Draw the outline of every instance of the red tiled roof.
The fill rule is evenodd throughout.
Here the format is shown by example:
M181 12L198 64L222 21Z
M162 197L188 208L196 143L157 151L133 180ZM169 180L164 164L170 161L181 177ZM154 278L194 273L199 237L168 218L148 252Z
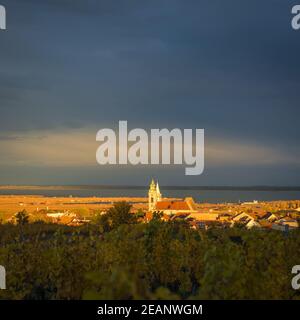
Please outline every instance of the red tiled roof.
M159 201L161 202L157 202L156 206L156 210L190 210L189 206L188 205L185 201Z

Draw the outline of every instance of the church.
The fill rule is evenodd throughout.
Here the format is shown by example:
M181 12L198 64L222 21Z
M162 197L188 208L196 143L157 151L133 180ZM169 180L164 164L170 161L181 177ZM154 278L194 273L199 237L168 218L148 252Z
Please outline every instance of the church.
M149 201L149 211L154 211L156 210L156 206L157 202L160 202L162 197L160 191L159 185L157 181L156 185L153 179L152 180L149 189L148 195Z
M182 200L163 200L162 195L160 191L159 184L152 179L149 189L148 195L149 207L149 212L153 213L153 212L157 211L167 215L185 214L189 214L197 212L196 206L193 198L189 197Z

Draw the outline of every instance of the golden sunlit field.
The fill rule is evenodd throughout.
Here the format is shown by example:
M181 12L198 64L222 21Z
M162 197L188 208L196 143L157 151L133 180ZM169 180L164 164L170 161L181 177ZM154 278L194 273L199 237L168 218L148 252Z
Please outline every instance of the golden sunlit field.
M125 201L133 203L133 210L144 209L148 208L148 198L143 198L113 197L107 198L101 197L87 197L83 198L79 197L49 197L30 195L15 196L11 195L12 196L0 196L0 218L5 220L8 219L16 213L25 209L29 213L38 217L40 212L53 211L59 211L61 212L68 211L76 213L82 213L86 216L93 214L94 211L105 210L112 206L113 203L121 201Z

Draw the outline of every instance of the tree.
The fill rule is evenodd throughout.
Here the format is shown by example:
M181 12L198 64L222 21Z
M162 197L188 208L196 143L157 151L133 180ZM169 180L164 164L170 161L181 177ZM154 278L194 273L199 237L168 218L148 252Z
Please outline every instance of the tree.
M24 225L29 223L29 216L26 211L27 210L23 210L23 211L17 213L15 217L16 217L16 221L18 225Z
M137 213L134 215L138 218L144 218L145 217L145 213L142 209L138 209Z
M119 202L114 205L113 207L108 210L107 215L107 216L110 221L111 227L115 228L123 224L132 224L137 222L137 220L135 216L130 212L132 206L126 202L124 200L123 202Z
M95 224L99 227L99 231L102 233L104 233L110 231L111 229L109 218L107 214L98 214L95 219Z
M159 211L155 211L154 213L153 211L153 215L152 220L155 221L162 220L163 214L163 213Z

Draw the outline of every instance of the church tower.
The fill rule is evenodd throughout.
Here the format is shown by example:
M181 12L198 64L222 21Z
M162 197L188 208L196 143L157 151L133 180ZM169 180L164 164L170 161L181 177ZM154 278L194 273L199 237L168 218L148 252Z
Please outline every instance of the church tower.
M161 201L162 196L161 195L159 185L157 181L156 188L156 198L157 196L156 201L158 201L156 202Z
M156 185L153 179L152 179L149 190L148 194L149 200L149 211L154 211L156 207L156 204L159 200L160 202L162 197L161 195L159 185L157 181Z

